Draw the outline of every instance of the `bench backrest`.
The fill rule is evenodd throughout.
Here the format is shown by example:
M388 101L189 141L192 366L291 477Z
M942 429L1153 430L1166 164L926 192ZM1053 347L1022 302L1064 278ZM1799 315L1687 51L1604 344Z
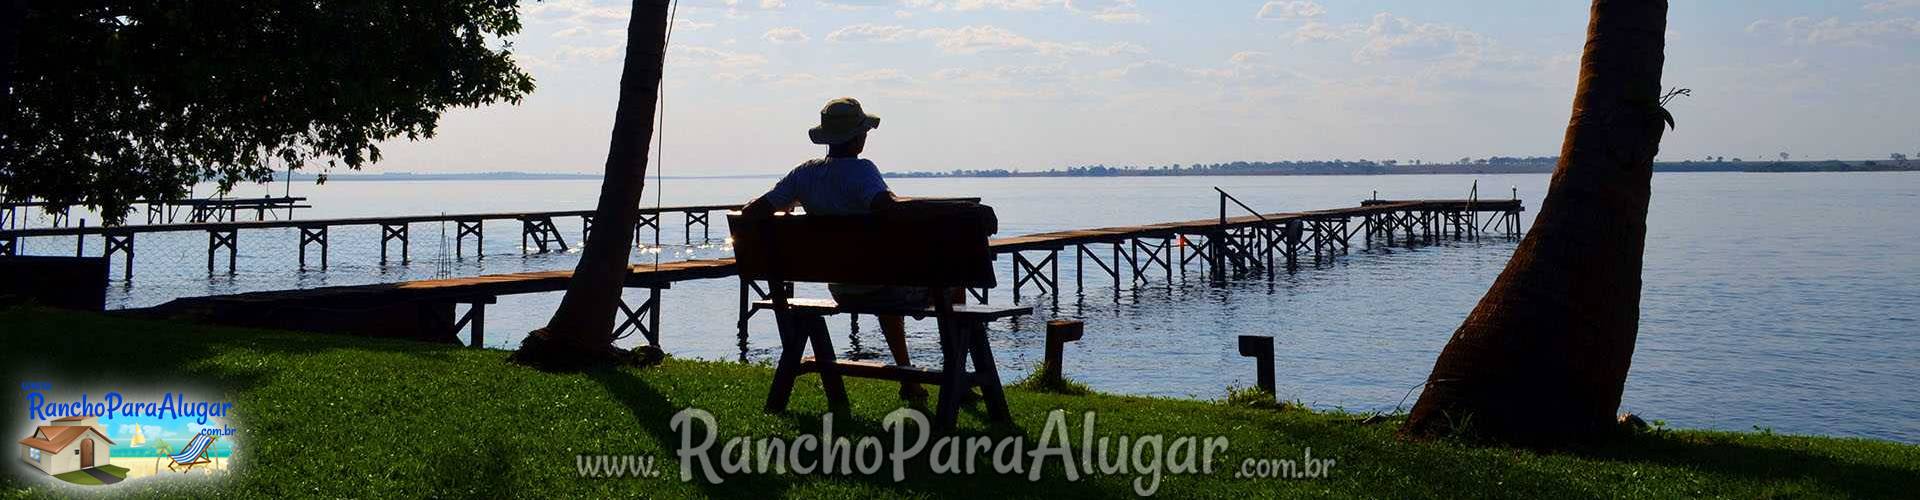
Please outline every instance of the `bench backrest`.
M781 215L753 219L730 212L729 224L740 276L744 279L783 282L819 282L868 285L990 288L996 285L988 239L996 224L991 207L967 203L943 203L862 216Z

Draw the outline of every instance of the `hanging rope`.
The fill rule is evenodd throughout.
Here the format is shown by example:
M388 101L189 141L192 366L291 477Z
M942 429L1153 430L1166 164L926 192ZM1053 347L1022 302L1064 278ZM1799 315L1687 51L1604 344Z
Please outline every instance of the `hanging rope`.
M655 178L655 233L653 243L653 263L656 269L660 265L662 225L658 219L661 215L659 210L663 207L664 169L665 75L665 58L670 45L677 18L677 10L678 0L674 0L671 4L665 39L662 46L662 75L658 87L655 136L656 140Z

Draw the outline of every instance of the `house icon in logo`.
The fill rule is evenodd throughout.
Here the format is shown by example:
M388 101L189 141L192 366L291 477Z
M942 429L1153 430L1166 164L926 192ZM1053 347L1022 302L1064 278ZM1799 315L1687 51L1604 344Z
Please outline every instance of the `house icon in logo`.
M23 460L50 475L57 475L102 466L111 462L110 448L114 443L101 429L95 417L72 416L55 419L48 425L36 427L32 436L19 441Z

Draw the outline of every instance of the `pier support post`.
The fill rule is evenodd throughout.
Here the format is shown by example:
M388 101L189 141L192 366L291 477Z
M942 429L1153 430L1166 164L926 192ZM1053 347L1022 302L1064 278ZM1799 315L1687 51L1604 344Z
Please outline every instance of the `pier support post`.
M307 248L310 243L316 243L320 245L320 267L322 271L328 268L329 240L329 226L299 226L299 267L302 271L306 268L307 256Z
M1506 214L1508 221L1508 237L1518 239L1521 235L1520 218L1520 210L1516 209L1507 212Z
M1172 240L1168 237L1162 236L1156 237L1145 236L1131 239L1131 248L1132 254L1129 260L1134 273L1134 282L1147 282L1147 270L1158 265L1166 274L1170 285L1172 281ZM1147 243L1148 239L1157 239L1158 243Z
M390 240L399 239L401 246L401 263L405 264L410 261L409 248L409 225L405 223L381 223L380 260L381 264L386 264L388 260L388 244Z
M739 287L737 317L736 325L738 342L741 350L740 361L745 362L749 320L754 311L751 307L752 298L749 293L757 293L764 298L765 294L753 280L741 279Z
M1051 295L1056 305L1059 293L1058 280L1058 249L1047 250L1047 256L1035 262L1027 258L1023 253L1018 251L1012 252L1013 270L1013 295L1015 304L1021 300L1024 287L1028 282L1033 282L1039 291ZM1051 267L1051 274L1047 271Z
M640 213L635 228L635 247L644 247L643 242L640 240L641 228L651 227L655 233L655 239L657 240L660 232L659 217L659 213Z
M133 274L134 240L134 233L130 231L124 232L111 232L103 233L104 247L103 256L110 260L115 252L124 252L123 277L123 282L130 282Z
M691 229L695 224L700 225L703 229L703 243L710 240L710 228L709 219L710 213L705 211L685 211L685 225L684 227L686 244L691 245Z
M1258 387L1270 394L1277 394L1274 367L1274 342L1272 337L1263 336L1241 335L1239 339L1238 349L1240 356L1256 358L1256 378Z
M1201 262L1204 272L1209 264L1210 247L1213 242L1204 234L1181 234L1180 238L1182 245L1180 265L1183 278L1188 264L1194 261ZM1190 246L1192 251L1187 251Z
M1302 245L1302 239L1303 225L1299 219L1288 220L1286 227L1284 236L1286 240L1285 246L1286 250L1285 257L1285 261L1288 269L1291 270L1297 269L1298 263L1299 252Z
M1078 292L1084 295L1084 283L1082 275L1084 271L1084 259L1091 259L1100 269L1111 277L1115 283L1116 301L1118 296L1119 282L1121 275L1118 264L1119 243L1113 243L1115 258L1111 267L1097 253L1087 248L1088 243L1075 244L1076 260L1076 284Z
M538 253L545 253L551 249L550 245L557 245L560 251L566 251L568 247L563 238L555 227L550 216L530 216L518 218L522 223L523 242L522 247L523 254L526 252L529 240L538 247Z
M214 269L215 254L219 248L224 247L228 250L229 273L237 272L237 229L230 228L226 229L207 229L208 238L207 269L210 274Z
M756 300L770 300L775 292L784 293L788 298L792 296L792 284L788 283L784 289L774 289L762 288L757 281L742 279L739 291L737 330L738 342L740 350L740 362L746 361L749 324L750 319L757 311L751 307L751 301Z
M463 258L464 238L470 235L475 239L476 259L480 259L484 257L483 244L484 239L483 232L483 226L484 220L478 219L456 220L456 258Z
M1042 381L1050 386L1057 387L1064 383L1063 367L1064 345L1069 342L1077 341L1083 338L1084 326L1081 321L1073 320L1051 320L1047 322L1045 355L1042 374Z
M1211 279L1216 282L1224 282L1226 278L1226 257L1227 249L1231 243L1227 232L1223 227L1212 232L1207 235L1207 254L1209 271Z
M1350 253L1350 241L1353 234L1350 227L1350 218L1343 217L1333 222L1335 241L1339 246L1339 254L1346 255Z
M1285 256L1288 252L1287 224L1290 222L1264 227L1261 234L1263 240L1260 247L1265 260L1264 265L1267 276L1270 279L1274 277L1276 270L1275 259L1277 253L1284 264Z
M660 290L671 285L663 284L648 285L648 298L637 307L633 307L622 297L618 305L623 318L614 331L615 340L624 338L637 331L647 340L649 345L657 348L660 347L659 334Z
M484 295L455 300L453 304L469 304L469 309L450 327L450 336L457 339L461 330L469 329L469 347L476 348L484 348L485 313L486 305L496 303L497 297L489 295Z
M1363 216L1362 225L1363 241L1370 250L1373 245L1374 236L1375 214L1367 214Z

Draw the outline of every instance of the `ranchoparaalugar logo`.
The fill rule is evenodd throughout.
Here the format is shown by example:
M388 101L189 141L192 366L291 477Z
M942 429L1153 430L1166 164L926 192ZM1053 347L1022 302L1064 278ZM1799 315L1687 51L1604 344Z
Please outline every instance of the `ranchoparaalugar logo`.
M20 464L67 483L86 485L115 484L125 480L152 477L203 477L226 472L235 448L233 427L229 424L233 403L192 398L187 391L135 394L112 390L96 392L88 391L56 393L50 382L23 382L21 386L27 417L19 432Z

